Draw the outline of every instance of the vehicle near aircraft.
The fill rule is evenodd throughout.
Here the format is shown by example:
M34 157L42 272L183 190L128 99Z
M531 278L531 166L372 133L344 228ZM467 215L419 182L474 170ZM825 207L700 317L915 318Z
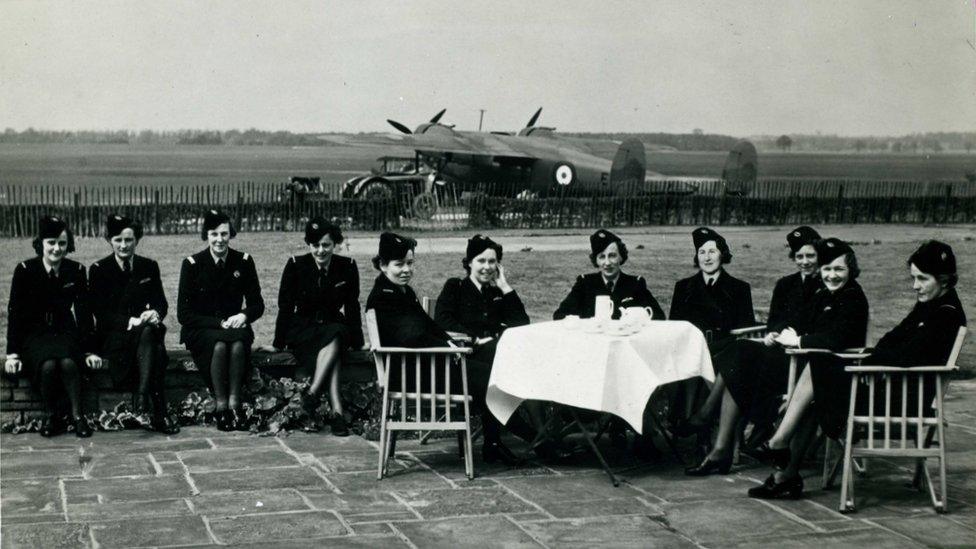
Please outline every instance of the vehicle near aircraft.
M401 133L357 136L342 143L347 144L412 148L415 154L413 166L417 173L403 174L381 171L352 178L345 183L342 193L344 197L359 197L381 193L391 197L400 195L397 177L405 175L417 196L425 193L434 194L438 187L449 187L462 192L474 191L523 197L542 196L605 196L669 194L688 194L696 192L701 178L673 177L648 171L644 144L635 138L617 142L558 135L555 128L535 125L541 113L541 107L518 133L461 131L440 122L446 108L413 130L394 120L386 121ZM756 150L749 142L740 142L728 156L723 174L731 178L729 182L719 180L730 194L746 194L756 175ZM612 160L596 153L611 150L616 149ZM331 136L320 137L331 141Z

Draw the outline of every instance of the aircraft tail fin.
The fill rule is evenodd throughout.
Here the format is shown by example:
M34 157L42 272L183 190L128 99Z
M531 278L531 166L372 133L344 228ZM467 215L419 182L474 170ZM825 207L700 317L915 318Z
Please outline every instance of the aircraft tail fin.
M758 158L755 146L749 140L740 140L729 152L720 178L725 182L727 194L747 195L756 182L758 171Z
M611 166L610 183L615 187L622 185L632 185L644 183L647 167L645 149L643 143L636 139L629 139L622 142L618 148Z

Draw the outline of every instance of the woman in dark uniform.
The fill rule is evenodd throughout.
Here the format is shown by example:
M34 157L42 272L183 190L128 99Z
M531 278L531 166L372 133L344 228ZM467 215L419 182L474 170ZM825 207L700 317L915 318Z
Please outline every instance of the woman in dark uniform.
M363 344L359 298L359 270L353 259L333 254L336 248L344 240L339 227L319 217L309 219L305 229L305 240L310 253L290 258L284 268L278 293L278 312L275 329L274 347L291 348L298 362L298 376L312 379L305 406L316 409L321 394L328 382L330 402L335 415L331 427L333 435L348 436L349 430L344 418L339 391L339 374L343 352L348 348L360 349Z
M756 325L753 307L750 284L731 276L723 266L731 262L732 255L726 240L718 233L708 227L700 227L691 232L695 251L693 263L699 272L690 277L680 280L675 284L669 315L670 320L683 320L692 323L705 335L713 359L735 339L729 332L734 329ZM697 379L679 382L671 400L671 423L678 426L692 414L695 398L703 384Z
M835 237L816 242L816 252L821 263L820 272L824 287L818 290L806 307L790 321L789 325L772 338L772 344L786 348L818 348L838 351L864 344L868 319L868 302L857 280L859 270L854 252L847 244ZM685 471L687 475L700 476L715 473L727 474L731 465L735 427L742 412L748 412L755 403L785 391L786 379L779 373L788 370L786 353L776 347L740 340L727 352L719 355L717 369L722 372L726 385L722 401L718 435L711 451L700 464ZM811 369L815 364L827 369L838 369L843 372L836 361L825 358L811 362ZM836 393L844 393L843 389L834 386Z
M254 336L250 325L261 317L265 308L253 259L248 254L229 248L229 242L237 234L228 216L214 209L205 214L201 238L209 244L207 248L183 260L178 293L178 319L181 324L181 340L190 351L200 373L215 395L216 405L217 428L223 431L248 429L242 411L242 394L250 369L250 351Z
M92 352L92 318L88 302L86 273L83 265L64 257L75 250L73 235L63 220L54 216L40 219L38 235L32 243L37 257L18 263L13 274L8 307L6 372L11 375L26 370L34 387L40 389L48 415L40 430L41 436L50 437L64 432L66 426L59 411L62 387L69 401L72 419L77 437L90 437L93 431L81 413L81 387L82 369L86 366L95 369L101 368L101 358Z
M767 350L759 343L752 341L737 341L731 345L747 345L759 361L767 365L759 374L769 377L772 386L768 392L769 396L778 396L785 392L787 381L786 357L781 348L775 344L775 338L781 330L785 329L821 287L815 244L821 237L815 230L807 226L801 226L789 232L786 237L790 249L789 256L798 271L779 279L774 288L771 300L766 335L763 342ZM713 415L721 403L725 385L724 375L718 369L725 361L716 361L716 378L708 396L701 408L686 421L678 424L673 430L676 436L687 436L707 429L711 423ZM772 431L770 425L779 406L778 399L769 398L742 412L757 425L753 432L767 437Z
M891 366L937 365L946 363L953 346L959 327L966 325L966 317L956 291L956 261L951 247L939 241L930 241L921 245L907 261L917 302L906 318L885 335L862 363ZM850 378L837 363L817 361L801 376L782 422L774 435L762 449L762 456L780 469L768 477L763 485L749 490L749 496L760 498L800 497L804 486L799 471L802 460L813 441L817 426L829 437L838 438L843 432L849 407ZM858 414L868 414L868 386L860 386ZM901 408L902 397L900 384L893 384L891 398L893 411ZM886 398L884 384L876 384L875 406L883 407ZM918 398L916 384L909 384L907 401L912 407ZM935 395L934 384L925 385L923 396L926 402L931 402Z
M501 442L501 425L485 405L485 396L498 340L505 328L528 325L529 318L518 295L508 282L501 262L503 247L485 236L479 234L469 239L462 265L467 273L465 278L451 278L447 280L436 302L435 320L445 331L462 332L472 338L474 351L467 360L469 391L475 404L480 407L485 441L482 454L488 462L499 460L508 463L516 463L515 458Z
M90 268L90 296L96 324L96 343L103 357L107 359L114 384L118 388L139 391L139 413L151 412L150 428L165 434L176 434L180 427L167 421L165 389L165 373L168 363L164 340L166 328L163 322L169 308L162 286L159 267L155 261L135 254L136 248L143 235L142 225L130 218L112 214L107 219L105 237L111 246L112 254L94 263Z
M609 295L613 304L612 319L620 319L622 308L633 307L650 307L653 312L653 319L665 320L663 310L648 289L645 280L641 277L622 273L621 268L628 259L628 249L619 237L607 230L601 229L590 235L591 252L589 256L591 262L598 272L578 276L570 292L553 314L553 319L557 320L573 315L583 318L594 317L594 307L596 296Z

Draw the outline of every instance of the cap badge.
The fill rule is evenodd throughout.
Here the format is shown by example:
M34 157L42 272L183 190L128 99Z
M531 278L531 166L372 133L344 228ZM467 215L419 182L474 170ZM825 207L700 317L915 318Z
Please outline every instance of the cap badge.
M826 243L827 247L831 248L835 247L835 243L833 242L828 242Z
M398 243L402 243L402 240L400 238L396 238L395 236L394 240Z
M314 229L317 230L319 227L320 226L316 223L314 223L310 226Z
M947 260L947 256L946 252L942 252L940 255L942 260L945 261Z
M210 213L213 215L218 215L218 212L217 211L212 209L211 211L210 209Z
M58 222L60 220L55 216L53 216L49 219L54 222Z
M794 237L800 237L800 232L798 231L794 231L793 234Z
M602 231L598 233L599 238L600 237L603 238L607 235Z

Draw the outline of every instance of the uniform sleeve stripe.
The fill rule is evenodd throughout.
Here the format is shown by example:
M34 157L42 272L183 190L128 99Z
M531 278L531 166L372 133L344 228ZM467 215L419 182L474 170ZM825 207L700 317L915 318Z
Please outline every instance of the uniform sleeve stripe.
M189 256L185 259L191 264L195 264L195 260L193 256Z
M248 259L249 261L249 255L248 253L244 253L243 256L243 260L247 261Z

